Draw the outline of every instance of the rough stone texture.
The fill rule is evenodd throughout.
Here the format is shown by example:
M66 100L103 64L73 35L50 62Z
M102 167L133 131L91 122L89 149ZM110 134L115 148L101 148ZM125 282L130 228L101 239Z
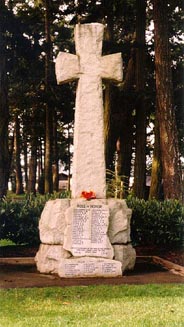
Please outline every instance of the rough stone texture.
M42 243L49 243L54 245L42 244L36 256L37 269L42 273L57 273L58 265L63 264L63 259L70 257L73 253L72 263L78 272L75 277L80 276L86 268L90 276L105 276L100 274L102 261L97 266L91 263L89 265L84 262L78 265L78 257L96 257L96 259L107 257L111 259L113 258L122 264L122 271L133 269L135 263L136 255L135 251L131 245L111 245L108 238L113 243L125 243L130 241L130 226L131 210L127 208L125 200L107 199L97 199L89 201L82 199L60 199L48 201L42 213L40 223L40 234ZM80 211L77 214L78 222L75 222L75 230L72 234L73 219L76 219L76 211L74 215L76 209ZM97 210L94 215L92 220L91 213L92 210ZM64 243L65 250L61 245ZM109 237L107 237L107 228ZM74 237L74 245L72 240ZM84 277L89 275L84 274ZM90 272L92 268L93 273ZM70 270L72 269L70 264Z
M78 56L64 52L59 52L59 54L58 54L55 67L57 79L59 82L59 84L65 83L75 79L77 79L80 77L79 72L80 72ZM65 67L65 69L61 69L61 67Z
M62 245L55 245L41 244L39 250L36 255L35 260L37 267L38 271L39 271L42 273L58 273L58 266L62 258L68 258L72 255L70 253L63 249Z
M114 259L121 262L122 264L122 272L124 272L126 270L131 270L134 268L136 257L136 252L134 248L133 248L131 244L127 245L113 245L114 251Z
M117 54L112 54L101 57L101 67L100 72L102 79L110 79L113 81L117 82L117 81L121 82L122 80L122 58L121 53L115 53ZM121 70L120 68L121 66Z
M108 199L107 201L109 208L110 212L109 225L108 234L111 244L118 243L126 243L130 242L130 223L132 212L132 210L127 207L126 202L125 200L113 199Z
M58 273L60 277L68 278L83 277L113 277L122 276L121 263L118 261L107 259L99 258L84 257L80 258L62 259L59 265L58 269Z
M47 202L41 215L41 217L39 223L40 239L42 243L47 244L63 244L64 240L65 218L65 212L68 207L69 207L70 203L69 199L57 199L55 200L51 200Z
M76 57L72 55L64 53L60 53L56 62L56 75L58 83L66 82L69 80L79 78L77 90L76 101L74 137L73 177L72 186L72 198L79 198L82 191L88 191L93 190L96 194L97 198L105 198L106 189L105 176L104 136L103 106L102 83L102 78L120 81L122 80L122 63L121 54L115 54L102 57L102 45L104 28L103 24L96 23L92 24L82 24L76 25L75 31Z
M75 201L76 204L67 209L65 214L66 218L66 223L67 225L65 230L63 247L67 250L71 252L73 256L86 256L103 257L107 258L112 259L114 254L113 249L108 238L107 233L109 221L109 209L107 205L103 204L101 200L79 201Z

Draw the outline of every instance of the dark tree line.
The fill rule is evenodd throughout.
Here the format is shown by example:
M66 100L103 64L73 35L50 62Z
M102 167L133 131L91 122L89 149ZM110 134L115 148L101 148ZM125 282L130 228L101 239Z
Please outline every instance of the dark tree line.
M180 157L184 155L184 149L182 141L184 134L183 130L184 124L182 101L183 82L182 77L182 46L180 40L182 32L182 1L111 0L91 1L58 1L44 0L27 2L15 0L8 1L0 0L0 149L0 198L6 195L9 177L16 178L15 190L17 194L24 192L36 193L36 185L40 193L58 191L59 171L59 163L63 163L66 168L70 167L70 145L72 140L68 135L73 124L75 84L57 86L54 71L54 61L58 51L69 51L74 53L73 28L76 23L100 22L106 25L103 48L103 54L122 51L124 79L122 85L113 86L109 83L104 84L104 108L106 165L109 170L116 171L116 176L121 180L122 192L125 197L130 189L130 177L134 176L133 193L140 198L147 198L146 177L151 174L150 198L159 198L162 184L164 198L173 198L182 199L182 182ZM154 21L154 33L148 43L147 32ZM154 139L154 143L149 141L149 132ZM148 132L148 126L154 126L153 131Z

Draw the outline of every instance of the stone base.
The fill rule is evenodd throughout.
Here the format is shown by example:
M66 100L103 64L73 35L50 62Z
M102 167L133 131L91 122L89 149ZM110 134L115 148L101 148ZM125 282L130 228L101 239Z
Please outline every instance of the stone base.
M135 264L136 254L130 242L130 227L131 211L127 206L125 200L105 199L96 199L88 201L84 199L58 199L48 201L42 213L39 225L41 242L42 242L35 258L37 269L42 273L55 273L62 277L114 277L122 275L123 271L133 269Z
M60 277L67 278L88 277L115 277L120 276L122 275L121 264L119 261L101 258L86 257L82 257L80 258L62 259L59 265L58 270L58 274Z
M127 244L129 245L113 245L114 251L114 259L121 262L122 264L122 273L127 270L133 270L134 266L135 266L136 256L136 252L134 248L133 248L131 244Z
M42 273L48 273L46 274L53 273L58 273L58 266L60 262L63 258L68 258L72 255L69 252L64 249L62 245L57 245L41 244L35 258L35 260L37 267L38 271Z

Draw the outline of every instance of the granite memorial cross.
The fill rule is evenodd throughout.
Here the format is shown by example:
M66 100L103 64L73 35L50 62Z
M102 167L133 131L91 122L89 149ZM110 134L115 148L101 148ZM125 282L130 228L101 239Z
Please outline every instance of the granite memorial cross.
M78 79L78 83L76 95L74 135L74 153L73 164L72 195L73 198L79 198L82 191L91 191L95 192L97 198L105 198L106 189L105 174L104 139L103 104L102 79L108 79L121 82L122 78L122 62L121 53L103 56L101 55L102 51L102 46L104 26L98 23L90 24L78 24L75 28L75 33L76 55L71 54L64 52L60 52L56 60L56 76L58 84L66 83L73 80Z
M110 277L121 276L124 269L132 269L135 263L136 254L130 243L130 222L131 210L127 208L126 201L117 199L105 199L105 177L104 134L102 79L109 79L117 81L122 81L122 63L121 54L102 56L102 47L104 26L98 23L77 25L75 29L76 55L63 52L59 53L56 62L56 75L59 85L78 78L78 85L76 95L76 102L74 136L74 155L73 166L72 199L60 199L47 201L39 223L41 246L35 258L38 270L42 273L56 273L62 278L87 277ZM97 197L89 202L80 198L82 191L93 191Z

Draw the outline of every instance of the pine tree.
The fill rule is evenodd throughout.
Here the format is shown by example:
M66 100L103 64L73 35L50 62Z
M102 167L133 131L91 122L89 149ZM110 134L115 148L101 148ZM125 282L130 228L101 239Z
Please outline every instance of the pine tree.
M173 102L173 89L171 71L171 60L169 44L168 23L168 1L164 0L161 1L157 0L153 0L153 9L155 41L155 58L156 80L156 94L157 98L156 105L160 136L160 144L163 176L164 199L182 199L181 176L180 161L179 156L178 139Z
M8 127L9 117L8 96L7 72L7 66L6 43L6 29L5 25L6 17L6 9L4 0L0 0L0 198L6 195L8 184L10 157L9 159L8 138Z

